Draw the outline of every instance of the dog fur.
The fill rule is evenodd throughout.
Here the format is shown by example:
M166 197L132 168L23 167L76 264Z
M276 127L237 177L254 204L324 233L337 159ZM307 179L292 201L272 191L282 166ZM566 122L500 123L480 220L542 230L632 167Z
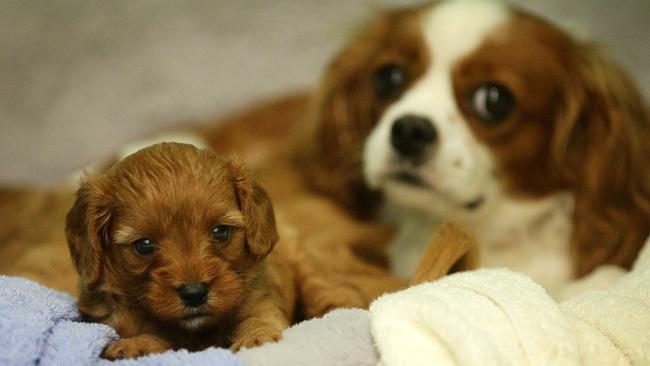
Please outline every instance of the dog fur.
M110 359L134 357L153 352L182 348L197 350L211 346L250 347L279 339L282 331L292 323L297 310L309 317L321 315L335 307L367 305L354 288L343 287L321 275L309 256L301 252L293 235L285 232L274 250L278 237L272 204L267 194L235 160L223 160L209 150L201 150L186 144L164 143L145 148L126 158L99 175L87 178L78 190L75 202L66 217L66 233L72 259L80 275L79 309L86 319L107 324L115 328L122 338L107 348L104 355ZM210 285L206 302L197 309L184 306L177 291L185 283L202 283ZM132 244L142 237L150 238L155 244L155 253L149 256L138 255ZM226 244L210 239L210 231L216 224L231 227L231 238Z
M629 269L650 231L650 180L647 160L650 155L650 123L646 106L631 79L591 45L577 40L548 22L500 2L470 0L434 2L419 7L382 12L330 62L304 123L296 127L304 132L298 160L315 188L367 214L371 208L364 199L382 195L387 206L409 211L398 218L400 229L392 247L392 267L405 278L412 272L431 230L441 221L453 220L468 224L478 236L482 266L505 266L528 274L549 288L560 286L607 263ZM438 131L438 139L414 167L404 163L390 145L389 131L396 118L410 114L427 117ZM493 127L479 121L472 109L471 92L484 82L497 82L510 88L518 104L503 124ZM395 94L381 99L373 90L374 75L386 65L399 65L406 77ZM404 172L413 178L406 182L392 178Z

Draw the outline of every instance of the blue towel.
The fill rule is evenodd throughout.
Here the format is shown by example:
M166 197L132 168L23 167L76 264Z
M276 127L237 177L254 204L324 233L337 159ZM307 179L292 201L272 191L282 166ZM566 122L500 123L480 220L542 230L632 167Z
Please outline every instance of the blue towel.
M80 322L80 315L75 305L74 299L68 295L45 287L25 279L0 275L0 365L40 365L44 366L57 365L73 366L78 365L183 365L240 366L244 364L227 349L210 348L200 352L174 351L142 357L134 360L124 360L112 362L98 357L106 345L118 338L116 332L106 325Z

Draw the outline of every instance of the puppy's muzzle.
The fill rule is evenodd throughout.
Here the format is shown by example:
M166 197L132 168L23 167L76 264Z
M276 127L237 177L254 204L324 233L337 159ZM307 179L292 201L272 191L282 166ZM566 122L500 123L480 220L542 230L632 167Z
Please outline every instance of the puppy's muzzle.
M407 115L399 118L393 123L391 130L391 144L398 154L402 157L408 160L414 164L420 163L429 149L437 140L438 134L431 120L425 117L413 115Z
M200 283L193 283L191 284L185 284L178 289L178 294L181 299L186 306L191 307L199 307L207 301L207 297L209 290L208 284Z

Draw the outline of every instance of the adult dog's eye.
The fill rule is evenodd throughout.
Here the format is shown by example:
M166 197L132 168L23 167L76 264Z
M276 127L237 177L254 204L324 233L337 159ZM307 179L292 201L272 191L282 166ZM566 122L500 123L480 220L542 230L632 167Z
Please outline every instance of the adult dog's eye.
M142 256L146 256L152 254L155 250L156 249L154 244L152 240L148 238L143 238L133 242L133 246L136 253Z
M471 97L471 107L476 117L489 124L496 124L506 119L512 111L515 105L515 100L513 94L505 87L501 85L492 83L488 83L480 86L476 89Z
M231 228L227 226L223 225L219 225L214 228L212 232L212 238L215 240L225 244L226 243L230 240L231 232Z
M380 100L385 100L397 97L401 93L407 78L405 71L399 66L395 64L388 64L379 68L374 75L374 89L376 97Z

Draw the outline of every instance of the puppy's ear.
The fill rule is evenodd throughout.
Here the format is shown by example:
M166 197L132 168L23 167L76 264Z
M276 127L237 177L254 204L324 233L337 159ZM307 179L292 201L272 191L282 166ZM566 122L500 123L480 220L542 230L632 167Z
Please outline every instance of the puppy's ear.
M647 168L647 162L650 155L650 123L645 105L633 82L615 65L607 60L589 45L579 46L576 58L576 70L567 95L566 116L559 121L553 146L555 156L561 167L562 175L574 187L575 201L573 240L573 253L579 275L587 274L596 264L609 263L630 267L650 230L650 172Z
M111 217L111 199L98 186L89 181L85 181L77 191L75 203L68 212L66 218L66 237L73 262L83 282L90 289L97 284L101 275L104 251L109 241L109 228Z
M232 173L235 190L240 208L243 214L246 226L246 243L248 251L254 256L256 260L261 260L268 254L279 239L276 226L275 217L272 204L268 195L264 189L250 178L249 173L242 166L238 160L234 159L229 162L229 166Z

